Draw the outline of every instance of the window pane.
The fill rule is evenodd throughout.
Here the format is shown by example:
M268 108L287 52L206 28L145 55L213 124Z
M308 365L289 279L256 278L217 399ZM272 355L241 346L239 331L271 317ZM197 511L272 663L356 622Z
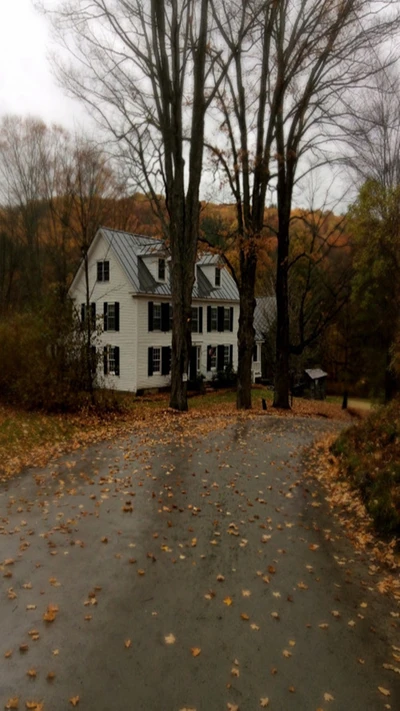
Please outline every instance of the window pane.
M156 373L160 373L161 371L161 349L159 348L153 348L153 372Z
M224 367L227 367L229 364L230 349L229 346L224 346Z
M224 331L229 331L230 329L230 309L225 307L224 310Z
M212 331L216 331L217 329L217 307L211 307L211 329Z
M198 308L196 307L192 307L191 314L191 331L197 333L198 331Z
M107 326L108 330L115 330L115 304L113 303L109 303L107 309Z
M216 267L215 270L215 286L220 286L221 282L221 271L219 267Z
M109 267L109 261L104 261L103 264L103 280L105 281L109 281L109 276L110 272Z
M115 348L109 345L108 352L109 361L108 366L108 370L110 374L115 374Z
M211 347L209 351L210 359L210 368L212 369L216 369L217 365L217 348L215 347Z
M161 330L161 304L154 304L153 309L153 330Z
M165 259L162 258L158 260L158 279L161 280L165 280Z

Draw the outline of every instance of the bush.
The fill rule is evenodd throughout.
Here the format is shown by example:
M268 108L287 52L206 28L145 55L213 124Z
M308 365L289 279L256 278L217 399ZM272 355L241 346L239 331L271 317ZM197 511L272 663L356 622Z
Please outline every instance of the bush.
M342 433L332 447L332 452L340 458L343 473L360 492L367 510L373 518L376 529L384 535L400 537L400 401L396 400L389 404L376 410L365 420Z
M217 389L231 387L235 386L237 382L237 375L234 370L232 365L227 365L223 371L218 371L213 377L211 382L212 388Z
M51 300L33 312L11 315L0 324L0 396L11 403L33 409L60 410L77 409L87 402L88 380L87 353L84 334L81 326L75 317L70 304L61 305L57 300Z

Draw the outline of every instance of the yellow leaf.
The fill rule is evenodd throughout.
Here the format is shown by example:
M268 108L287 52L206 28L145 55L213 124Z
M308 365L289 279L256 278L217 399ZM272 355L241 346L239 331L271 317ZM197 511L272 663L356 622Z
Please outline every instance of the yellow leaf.
M219 574L216 579L218 580L216 581L223 582L225 580L224 576L221 574Z
M231 606L233 603L232 599L229 597L225 597L223 601L227 606Z
M137 573L142 576L145 575L145 571L142 569L138 569Z
M169 644L174 644L176 640L175 636L171 633L170 634L164 637L166 643Z
M260 706L263 707L267 707L269 703L269 701L268 697L264 697L260 698Z
M275 612L271 612L271 617L273 617L275 619L279 620L280 618L279 619L279 615L278 613L274 611Z
M288 650L284 649L283 652L283 656L286 658L288 658L292 656L292 655Z
M385 688L379 686L378 689L380 692L382 694L387 697L391 695L391 692Z
M334 699L334 697L329 693L324 693L324 700L328 702L329 701L333 701Z
M51 622L55 620L57 614L59 609L57 605L49 604L46 611L43 616L43 620L47 622Z
M6 709L18 709L19 707L19 699L18 697L14 697L9 699L5 706Z
M241 619L245 621L248 621L250 619L248 614L246 613L241 613Z
M36 670L32 668L27 671L27 675L32 678L34 678L38 675L37 674Z
M191 649L191 653L193 657L196 657L200 655L201 651L201 649L196 647L192 648Z
M323 629L324 630L328 629L329 627L330 626L326 623L321 623L320 625L319 623L319 628Z
M258 631L260 628L257 624L253 623L252 622L250 626L252 630Z
M76 707L78 705L80 698L78 694L77 696L73 697L72 696L69 700L72 705L72 706Z
M12 655L12 650L9 650L5 652L4 656L6 659L11 657Z
M251 595L251 591L249 590L242 590L242 596L245 597L250 597Z
M233 667L231 670L231 675L237 677L241 676L240 675L239 669L237 667Z
M130 648L132 644L131 639L126 639L124 643L125 648Z
M239 706L235 704L232 704L228 702L227 705L227 707L228 711L239 711Z
M196 547L197 543L197 538L193 537L195 538L192 538L191 545L192 547Z
M43 702L29 701L27 701L26 704L26 708L31 710L34 711L42 711L44 707L44 706Z
M310 544L309 546L309 550L314 551L316 551L319 547L319 545L317 544Z

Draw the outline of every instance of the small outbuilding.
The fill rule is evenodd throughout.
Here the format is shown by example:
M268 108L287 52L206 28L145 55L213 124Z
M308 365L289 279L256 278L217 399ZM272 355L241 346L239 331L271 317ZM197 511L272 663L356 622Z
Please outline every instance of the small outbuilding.
M306 369L304 372L305 374L305 385L304 390L305 394L308 391L312 399L324 400L326 396L326 379L328 374L319 368L314 368L310 369Z

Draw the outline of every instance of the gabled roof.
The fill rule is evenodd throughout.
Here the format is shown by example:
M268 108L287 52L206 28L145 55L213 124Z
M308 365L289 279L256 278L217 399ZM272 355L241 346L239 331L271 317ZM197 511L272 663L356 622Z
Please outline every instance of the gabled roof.
M260 297L256 299L256 305L254 313L254 327L256 332L255 336L256 340L263 340L271 327L276 318L276 299L274 295L270 297Z
M133 291L138 294L147 294L163 296L171 296L171 291L169 282L158 282L152 275L146 265L147 258L153 256L167 257L168 253L162 240L103 227L100 230L110 248L114 253L127 276ZM226 269L221 269L221 283L220 287L213 286L204 272L203 267L220 265L220 258L216 255L207 254L202 256L196 263L196 279L192 294L193 298L217 300L239 300L238 291L234 280Z

